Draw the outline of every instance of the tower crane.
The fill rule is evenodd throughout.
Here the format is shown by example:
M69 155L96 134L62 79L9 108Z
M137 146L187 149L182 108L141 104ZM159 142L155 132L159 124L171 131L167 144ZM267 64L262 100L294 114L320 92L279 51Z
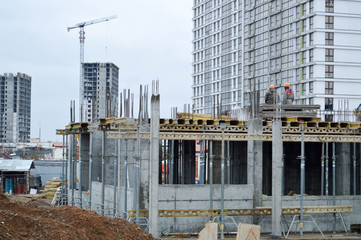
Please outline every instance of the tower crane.
M84 63L84 51L85 33L84 28L85 26L103 22L112 20L113 19L117 18L117 15L107 17L93 20L76 24L73 26L67 28L68 32L73 29L77 28L81 29L79 31L80 35L79 40L80 38L80 80L79 99L79 105L80 121L82 121L82 109L81 109L83 97L83 88L84 88L83 84L82 67L82 63Z

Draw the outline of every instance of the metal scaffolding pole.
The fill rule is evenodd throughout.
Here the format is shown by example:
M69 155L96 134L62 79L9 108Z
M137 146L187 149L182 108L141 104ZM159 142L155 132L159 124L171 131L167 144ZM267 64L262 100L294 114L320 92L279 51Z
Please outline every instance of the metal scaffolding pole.
M74 200L75 180L75 177L76 173L75 169L76 155L76 151L75 136L73 133L72 138L72 142L71 159L72 163L71 170L71 181L72 197L71 204L73 207L75 203Z
M78 187L79 194L80 208L82 208L82 163L81 148L82 136L83 135L79 134L79 189Z
M102 185L101 202L101 215L104 216L104 212L105 196L104 197L105 193L105 131L102 131L102 151L101 155L102 163L101 173L102 179Z
M204 184L204 172L205 166L204 161L205 163L204 158L204 154L205 142L206 141L202 140L200 142L200 169L199 180L199 184Z
M209 173L209 177L210 195L210 209L213 209L213 148L213 142L211 141L209 141Z
M332 146L333 150L332 155L332 162L333 180L333 206L336 206L336 202L335 198L336 194L336 161L335 146L335 142L332 142ZM334 212L333 227L333 233L336 233L336 215Z
M64 174L65 166L65 135L63 135L62 150L62 182L61 197L61 201L63 201L64 197L65 188L64 190L65 183L64 185L65 181L64 179L65 173Z
M223 240L224 238L224 196L225 172L225 155L224 136L224 130L222 132L222 137L221 156L221 223L220 227L221 231L221 239ZM225 127L226 126L222 126L223 128L224 129Z
M128 183L127 185L128 177L127 175L128 171L128 139L125 139L125 151L124 168L124 219L127 219L127 199Z
M353 143L353 195L356 195L357 183L356 184L357 174L357 170L356 153L356 143Z
M230 163L230 143L231 142L227 141L227 184L231 184L231 177L230 175L231 171L230 166L231 168Z
M324 161L325 159L324 154L325 154L324 152L325 144L323 141L322 145L322 149L321 153L322 151L321 160L321 195L324 195L324 171L325 171L324 169L325 165Z
M118 165L118 145L120 144L116 144L120 141L118 138L117 142L115 141L114 145L116 146L115 148L115 152L113 165L114 169L113 174L114 178L113 179L113 216L116 217L117 215L117 189Z
M67 134L66 137L66 151L65 172L65 193L67 201L67 206L68 204L68 182L69 184L68 175L68 165L69 157L68 153L69 155L69 151L68 147L69 149L68 143L69 145L69 138Z
M171 143L171 152L170 167L170 174L169 172L170 177L168 178L170 178L170 182L168 183L173 184L174 178L173 180L174 176L174 140L172 140Z
M305 189L305 155L304 136L304 126L302 123L301 128L301 154L300 158L301 162L301 179L300 204L300 233L301 239L303 236L303 197Z
M325 163L326 164L325 171L325 195L328 196L329 194L329 145L327 141L326 143L326 153L325 160L326 158Z
M90 131L89 136L89 202L88 209L91 210L92 194L92 171L93 153L93 133L94 132Z

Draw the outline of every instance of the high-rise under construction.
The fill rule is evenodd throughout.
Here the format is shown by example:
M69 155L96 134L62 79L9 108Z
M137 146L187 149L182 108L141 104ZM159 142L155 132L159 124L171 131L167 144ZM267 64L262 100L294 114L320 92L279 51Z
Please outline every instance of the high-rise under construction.
M295 93L295 104L319 104L326 115L338 110L351 110L357 107L361 101L361 95L358 90L361 86L361 61L359 57L361 50L361 16L358 11L361 7L361 1L340 1L328 0L316 1L276 0L272 1L264 0L257 1L251 0L195 0L193 10L194 14L193 45L193 101L196 113L210 113L221 103L223 112L251 105L251 92L255 89L260 90L260 102L264 103L264 95L270 84L275 85L280 94L283 90L283 85L288 81Z
M111 63L82 63L82 70L83 82L81 92L81 121L90 122L95 119L99 118L103 118L116 117L118 113L118 103L119 75L118 77L119 68L115 64Z
M32 78L26 74L18 73L15 75L10 73L10 74L5 73L4 76L0 75L0 143L5 143L30 142L31 113L31 84Z

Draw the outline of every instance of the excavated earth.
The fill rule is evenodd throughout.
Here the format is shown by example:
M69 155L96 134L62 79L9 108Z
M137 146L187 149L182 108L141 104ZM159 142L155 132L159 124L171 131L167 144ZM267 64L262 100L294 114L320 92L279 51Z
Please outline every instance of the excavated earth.
M43 239L54 239L65 240L82 239L87 240L94 239L113 239L136 240L147 240L154 239L151 234L147 233L137 225L133 224L121 219L110 218L101 216L94 212L69 206L61 207L54 207L42 200L36 199L26 202L22 202L12 199L7 198L4 194L0 193L0 239L26 239L30 240Z

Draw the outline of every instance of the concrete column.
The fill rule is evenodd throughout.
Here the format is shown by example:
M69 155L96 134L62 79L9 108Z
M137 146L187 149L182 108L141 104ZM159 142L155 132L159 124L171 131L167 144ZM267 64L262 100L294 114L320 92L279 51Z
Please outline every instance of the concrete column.
M79 173L76 175L80 177L81 175L81 179L79 179L79 184L81 181L81 190L83 191L88 189L89 183L89 133L84 133L86 134L81 134L80 148L79 159L81 159L82 163L81 168L80 167L77 169ZM79 188L80 190L80 185ZM81 174L80 172L81 170Z
M281 214L282 200L281 196L282 174L282 156L283 152L282 133L282 121L274 121L272 128L272 238L281 238Z
M351 165L350 167L351 162L351 158L350 143L337 143L336 146L337 163L336 166L336 195L350 195L351 193L351 187L350 189L351 183Z
M262 188L262 167L263 151L262 147L263 145L262 141L248 141L247 154L247 184L254 184L254 207L258 207L261 206ZM262 134L262 119L253 119L248 121L248 134Z
M159 155L159 133L160 111L160 98L159 94L155 95L152 95L151 100L151 127L150 132L151 136L150 143L151 144L150 149L150 158L151 156L150 163L151 161L150 168L150 189L149 206L150 204L149 211L149 228L150 232L155 238L159 238L158 229L158 187L159 181L158 177L159 173L159 160L160 162Z

